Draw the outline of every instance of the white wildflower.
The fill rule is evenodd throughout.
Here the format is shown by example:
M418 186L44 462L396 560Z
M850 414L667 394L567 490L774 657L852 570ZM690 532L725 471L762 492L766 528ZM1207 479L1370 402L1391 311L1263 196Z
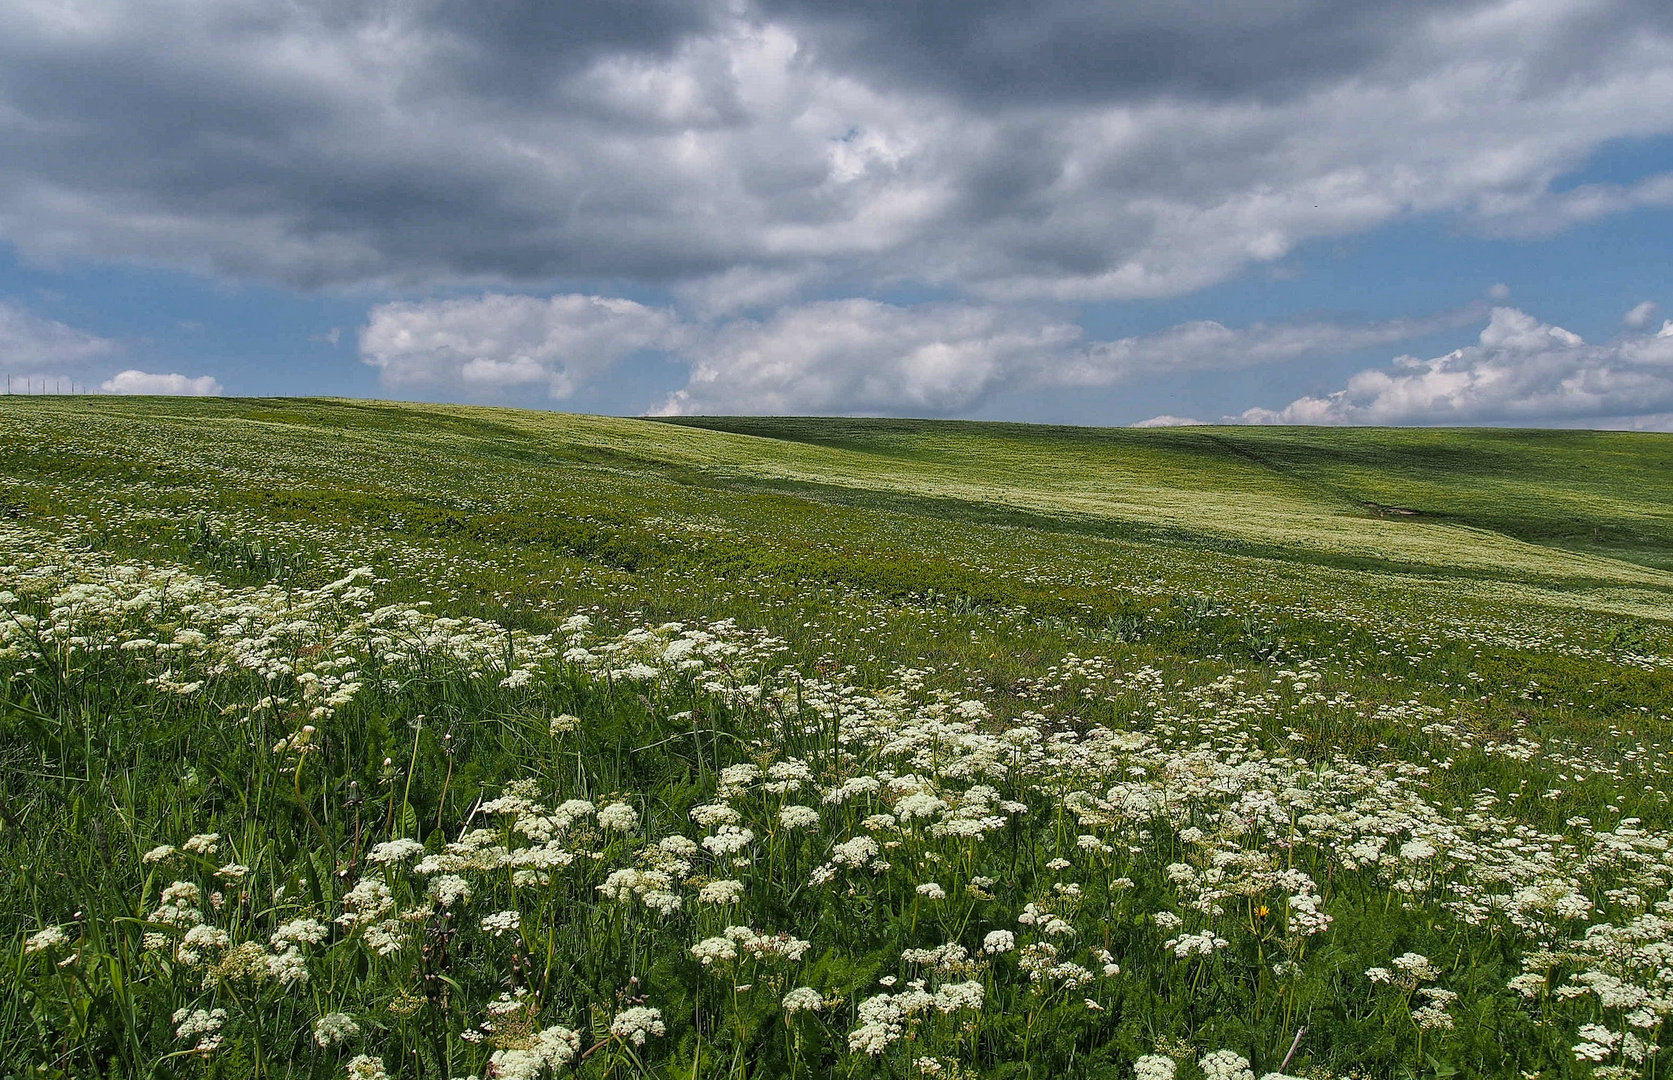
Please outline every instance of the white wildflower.
M682 835L674 834L665 837L658 842L658 848L663 852L678 859L691 859L700 849L696 842Z
M351 1017L343 1013L333 1012L317 1018L312 1025L314 1039L320 1047L325 1048L350 1040L360 1034L360 1028Z
M283 924L274 931L269 940L270 946L276 950L293 949L301 946L318 944L324 941L329 932L328 927L317 920L310 918L300 918Z
M639 818L637 811L630 805L623 801L606 805L597 811L597 820L600 827L607 831L625 833L632 833L638 828Z
M227 1016L226 1010L219 1008L208 1010L182 1008L172 1015L172 1020L176 1027L176 1034L179 1039L195 1040L194 1051L207 1054L217 1048L222 1042L220 1031Z
M185 851L206 856L210 856L219 852L220 833L210 833L194 835L182 844L181 848Z
M347 1074L348 1080L388 1080L388 1074L381 1058L362 1054L354 1057L347 1064Z
M980 1011L984 998L984 988L982 983L972 980L957 983L943 985L937 988L934 997L934 1006L937 1011L945 1015L963 1009Z
M709 882L701 888L698 898L699 902L708 904L727 905L739 903L745 891L742 881L724 879Z
M820 823L820 817L818 811L810 807L791 803L780 810L779 817L780 824L785 828L794 829L817 829Z
M450 908L457 904L464 904L469 902L472 892L468 882L464 879L455 875L441 875L430 882L428 893L444 908Z
M1399 850L1401 858L1410 861L1421 861L1432 857L1438 852L1434 845L1423 839L1414 839L1402 845Z
M733 825L721 825L714 835L703 838L701 845L717 856L723 856L735 854L749 845L755 838L753 831L747 828Z
M1227 940L1216 935L1209 931L1205 931L1198 934L1187 934L1178 936L1164 943L1164 948L1172 951L1176 958L1184 959L1192 955L1210 955L1217 949L1225 947L1229 944Z
M704 939L691 948L691 954L706 968L718 962L728 962L736 959L738 954L736 945L732 939L723 936Z
M368 860L374 864L383 865L400 862L422 855L425 849L422 843L410 838L400 838L375 845L368 854Z
M823 1000L821 995L816 991L808 987L798 987L793 989L783 998L782 1005L786 1012L792 1013L817 1010L823 1007Z
M555 1071L574 1060L580 1049L580 1035L570 1029L559 1027L550 1027L538 1033L527 1047L496 1050L491 1056L489 1075L499 1080L535 1080L546 1070Z
M1249 1060L1236 1052L1228 1050L1218 1050L1205 1055L1199 1060L1199 1065L1207 1080L1254 1080Z
M860 866L876 858L881 850L875 840L867 836L858 836L837 845L833 848L831 859L833 863L841 865Z
M648 1036L663 1036L666 1029L659 1009L641 1006L633 1006L616 1015L611 1022L610 1029L612 1036L631 1042L637 1046L644 1046Z
M698 824L706 828L724 824L734 824L741 820L741 816L737 810L730 806L722 803L696 805L690 812L690 817Z
M559 805L552 813L552 818L559 829L567 829L578 820L596 812L596 808L591 802L580 799L570 799Z
M1176 1063L1169 1057L1151 1054L1140 1057L1135 1063L1135 1080L1174 1080L1177 1068Z
M1392 961L1393 966L1404 972L1409 976L1420 981L1433 979L1438 975L1428 958L1420 954L1408 952Z

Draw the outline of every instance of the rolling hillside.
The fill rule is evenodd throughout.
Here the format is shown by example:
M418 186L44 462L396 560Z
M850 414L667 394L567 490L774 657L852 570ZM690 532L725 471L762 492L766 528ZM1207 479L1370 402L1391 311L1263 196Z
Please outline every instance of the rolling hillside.
M1192 1080L1647 1076L1673 1030L1664 974L1673 906L1673 436L1566 432L1255 429L1106 430L922 421L759 418L648 420L355 400L0 398L0 1076L558 1077Z

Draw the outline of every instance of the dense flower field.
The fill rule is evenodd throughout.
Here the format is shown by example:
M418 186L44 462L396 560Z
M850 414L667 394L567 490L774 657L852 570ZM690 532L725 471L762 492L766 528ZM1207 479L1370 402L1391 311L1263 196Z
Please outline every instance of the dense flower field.
M1673 822L1666 805L1670 649L1664 626L1642 619L1630 635L1581 612L1503 599L1377 601L1400 582L1369 579L1309 606L1273 586L1234 612L1214 596L1178 593L1148 616L1045 614L1026 603L829 587L799 607L763 580L672 578L698 594L678 620L609 601L466 612L441 545L413 540L362 565L339 535L301 554L304 530L126 495L99 509L0 522L0 676L4 681L0 1075L525 1078L552 1076L1138 1077L1142 1080L1253 1080L1254 1076L1653 1076L1673 1011ZM1324 611L1338 629L1298 644L1297 619ZM971 659L1003 650L1023 658L1000 679ZM1075 573L1069 560L1026 568L1033 580ZM1143 590L1175 590L1160 559ZM141 552L120 530L167 540Z

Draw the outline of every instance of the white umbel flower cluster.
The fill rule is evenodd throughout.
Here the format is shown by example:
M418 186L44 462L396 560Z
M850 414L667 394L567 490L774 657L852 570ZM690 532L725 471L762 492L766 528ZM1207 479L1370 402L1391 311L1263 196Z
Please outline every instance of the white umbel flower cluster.
M598 809L596 819L600 827L608 832L631 833L637 830L639 822L639 814L630 804L618 802L606 805Z
M793 1013L820 1010L824 1004L823 997L816 991L808 987L796 987L786 994L782 1001L782 1006L787 1013Z
M1135 1063L1135 1080L1174 1080L1178 1066L1172 1058L1156 1054L1140 1056Z
M359 1035L360 1027L350 1016L339 1012L332 1012L319 1017L312 1023L312 1030L315 1041L320 1047L325 1048L347 1041Z
M612 1037L643 1047L650 1036L660 1037L666 1033L666 1028L659 1009L642 1006L632 1006L613 1017L610 1027Z
M346 1068L348 1080L390 1080L382 1058L361 1054L349 1060Z
M224 1009L214 1008L209 1010L182 1008L173 1014L172 1019L176 1027L176 1038L195 1041L192 1051L207 1054L218 1048L222 1041L221 1029L228 1015Z
M546 1069L554 1072L573 1061L581 1049L579 1033L560 1026L553 1026L541 1030L524 1046L498 1049L491 1055L489 1075L499 1080L536 1080Z
M1248 1059L1231 1050L1217 1050L1204 1055L1198 1062L1206 1080L1254 1080L1254 1076Z

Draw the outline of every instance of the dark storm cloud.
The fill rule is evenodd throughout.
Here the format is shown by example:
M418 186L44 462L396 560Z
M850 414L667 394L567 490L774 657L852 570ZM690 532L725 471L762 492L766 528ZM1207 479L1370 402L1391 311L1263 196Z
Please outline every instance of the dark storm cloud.
M768 0L761 9L809 32L827 58L887 83L932 88L983 101L1090 101L1166 94L1210 98L1277 98L1323 80L1376 68L1421 36L1424 16L1434 10L1460 11L1487 6L1484 0L1416 0L1404 4L1342 3L1329 0L1221 0L1212 4L1154 0L1115 4L1099 0L935 0L916 3L871 0L837 3Z
M493 0L453 0L428 8L425 20L439 33L451 39L457 47L444 70L461 87L508 100L514 107L537 108L549 102L555 79L600 53L666 54L689 36L716 29L720 24L716 5L675 0L565 0L553 3L510 3Z
M1408 214L1451 214L1470 227L1530 234L1668 198L1664 181L1553 195L1553 182L1605 142L1673 132L1673 78L1665 6L1567 1L1379 5L1307 2L853 4L426 2L268 3L251 0L19 0L0 7L0 237L35 259L86 257L179 266L229 277L376 288L603 280L672 285L703 311L782 301L824 282L924 283L976 298L1072 300L1177 295L1282 256L1309 238L1351 234Z

